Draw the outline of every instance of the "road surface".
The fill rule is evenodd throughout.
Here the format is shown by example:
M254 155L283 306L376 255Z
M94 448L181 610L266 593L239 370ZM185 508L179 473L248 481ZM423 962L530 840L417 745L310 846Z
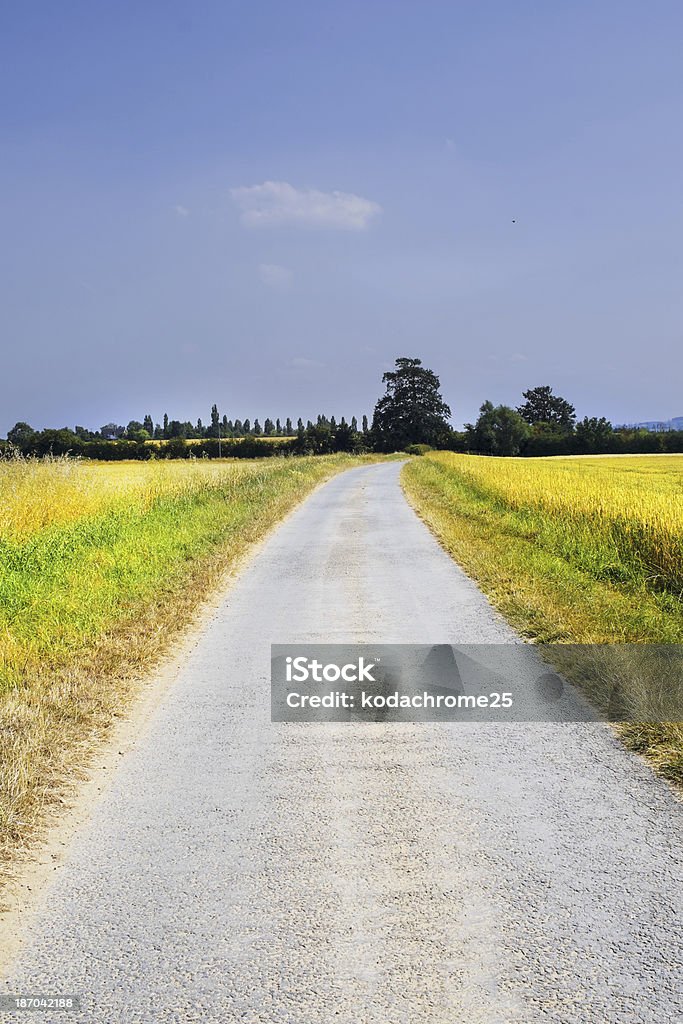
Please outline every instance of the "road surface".
M41 1013L40 1021L221 1022L316 1024L535 1024L657 1024L680 1019L681 803L600 724L270 724L269 643L294 641L519 642L517 637L437 544L401 495L398 463L348 470L317 491L274 532L226 594L160 707L72 844L65 864L56 872L4 988L10 992L79 994L84 1008L77 1015Z

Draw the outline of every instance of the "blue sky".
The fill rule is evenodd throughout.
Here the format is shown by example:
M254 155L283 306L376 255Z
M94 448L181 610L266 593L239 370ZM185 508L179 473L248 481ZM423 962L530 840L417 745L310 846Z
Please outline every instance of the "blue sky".
M371 414L383 373L398 355L417 356L439 373L457 425L474 417L483 399L518 405L523 388L549 383L585 414L627 421L683 415L682 371L683 65L680 59L683 7L674 3L391 2L190 3L67 2L6 5L0 39L1 141L0 165L2 350L0 434L20 418L38 427L163 417L206 420L213 401L231 418Z

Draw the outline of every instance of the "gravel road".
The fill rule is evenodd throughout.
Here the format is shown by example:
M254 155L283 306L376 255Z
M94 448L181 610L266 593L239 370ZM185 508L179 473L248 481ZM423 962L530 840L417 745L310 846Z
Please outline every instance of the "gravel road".
M290 1022L294 1024L534 1024L538 1021L568 1024L665 1024L681 1019L681 803L639 761L621 748L602 724L270 724L269 651L271 642L369 641L431 643L519 642L517 637L437 544L406 502L400 489L398 463L349 470L317 491L271 535L226 594L139 741L121 760L117 775L78 834L44 898L4 991L80 994L82 1012L37 1015L41 1021L136 1022Z

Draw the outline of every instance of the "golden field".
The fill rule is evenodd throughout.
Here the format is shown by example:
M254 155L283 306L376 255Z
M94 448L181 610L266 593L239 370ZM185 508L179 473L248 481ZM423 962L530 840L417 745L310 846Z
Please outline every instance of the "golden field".
M548 643L608 644L624 643L683 644L683 455L658 456L570 457L519 459L481 457L433 451L410 462L403 470L403 482L408 498L451 555L458 561L520 632L533 641ZM634 725L619 727L629 745L650 755L660 772L683 782L683 725Z

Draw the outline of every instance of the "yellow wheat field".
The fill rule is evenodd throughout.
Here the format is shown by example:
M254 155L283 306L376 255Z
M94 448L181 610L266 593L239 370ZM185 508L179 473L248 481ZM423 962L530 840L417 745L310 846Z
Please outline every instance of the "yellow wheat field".
M459 472L473 481L480 481L517 507L539 505L550 511L586 513L601 517L623 516L643 522L660 524L663 528L681 532L683 524L683 455L649 456L573 456L529 459L483 458L442 453L438 459L457 467Z
M604 574L618 580L641 574L651 585L677 591L683 590L683 455L614 457L562 457L531 459L514 459L475 457L450 453L429 456L445 471L456 476L505 508L522 515L531 540L537 531L539 540L553 535L565 551L589 560L593 568L597 558Z
M521 632L530 638L553 644L683 644L683 455L580 457L524 459L491 458L434 452L411 461L404 469L404 484L412 502L449 550ZM629 747L646 755L662 775L683 786L683 722L653 722L649 715L663 680L635 671L621 680L628 690L633 721L619 725L619 734ZM667 681L677 702L675 672ZM649 712L639 718L639 708Z
M202 459L178 460L101 462L62 458L0 459L0 540L12 541L24 540L46 528L71 523L119 507L146 509L162 495L173 496L203 488L234 483L260 473L270 474L264 464L246 460L229 462Z

